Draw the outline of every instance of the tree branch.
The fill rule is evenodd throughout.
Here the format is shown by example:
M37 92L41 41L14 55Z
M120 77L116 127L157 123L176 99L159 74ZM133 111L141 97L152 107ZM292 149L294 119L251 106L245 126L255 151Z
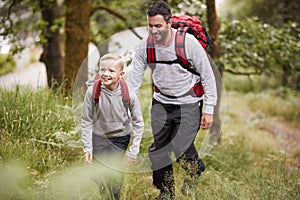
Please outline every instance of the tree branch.
M90 12L91 17L97 10L104 10L120 19L124 21L126 21L126 17L112 9L107 6L103 5L95 5L97 6L92 6L91 13Z
M128 29L136 36L141 40L142 39L143 39L132 27L128 26L127 19L125 16L108 7L109 6L101 5L95 5L97 6L93 5L91 11L90 16L91 16L98 10L104 10L113 15L122 20L126 23Z

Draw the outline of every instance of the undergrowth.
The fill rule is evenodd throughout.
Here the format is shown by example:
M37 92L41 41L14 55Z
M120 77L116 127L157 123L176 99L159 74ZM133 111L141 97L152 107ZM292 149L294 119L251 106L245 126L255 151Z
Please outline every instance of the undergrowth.
M22 88L18 88L13 91L1 90L0 103L1 108L0 117L0 132L1 136L0 159L0 196L4 199L99 199L99 192L97 187L90 178L96 176L95 168L83 164L82 150L78 125L74 118L71 100L46 89L34 91ZM203 158L206 167L196 191L186 196L182 194L180 190L185 174L183 169L175 161L174 169L177 199L261 199L300 199L300 176L299 163L295 162L288 154L280 150L277 139L265 131L258 128L255 119L244 121L235 113L243 111L233 106L228 111L225 125L222 130L222 140L210 153ZM122 199L153 199L160 193L152 186L152 175L150 171L137 172L125 173L125 180L122 191ZM145 154L152 141L148 108L151 102L148 92L142 92L140 99L146 126L145 133L141 146L141 152ZM195 141L198 149L202 145L203 137L209 132L201 131ZM248 97L252 106L254 99L266 100L258 94L252 94ZM98 170L110 178L110 174L100 167ZM231 97L227 96L226 102L231 102Z

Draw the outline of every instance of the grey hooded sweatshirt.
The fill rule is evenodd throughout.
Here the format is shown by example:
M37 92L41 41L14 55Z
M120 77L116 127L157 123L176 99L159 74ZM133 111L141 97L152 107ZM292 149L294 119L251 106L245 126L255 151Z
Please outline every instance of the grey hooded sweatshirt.
M127 153L128 156L132 158L136 158L139 152L140 144L142 136L144 129L144 125L143 118L139 102L137 97L135 93L129 89L130 103L128 113L125 109L122 100L122 96L120 84L118 86L114 91L109 90L103 84L101 87L101 92L99 102L94 110L94 115L92 109L93 104L92 93L94 81L90 79L87 83L88 88L85 95L81 118L82 140L84 148L84 152L92 152L93 148L92 143L92 136L93 134L104 137L111 138L124 136L132 133L132 141Z

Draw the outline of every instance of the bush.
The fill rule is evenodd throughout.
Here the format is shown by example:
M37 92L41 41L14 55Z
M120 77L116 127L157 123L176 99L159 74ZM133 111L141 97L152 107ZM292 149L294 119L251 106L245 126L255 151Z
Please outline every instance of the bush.
M13 71L16 67L16 64L12 57L13 56L8 55L0 54L0 75L3 75Z

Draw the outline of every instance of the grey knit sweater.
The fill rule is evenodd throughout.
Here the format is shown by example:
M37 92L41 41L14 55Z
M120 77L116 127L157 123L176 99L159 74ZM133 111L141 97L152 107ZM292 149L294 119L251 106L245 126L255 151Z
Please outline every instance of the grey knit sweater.
M178 64L165 64L157 63L154 69L152 69L152 80L162 93L172 96L179 96L188 92L195 83L201 80L205 92L204 95L205 104L204 109L204 113L213 114L217 99L217 95L215 78L209 61L206 53L198 41L190 34L186 34L185 45L185 50L187 59L191 63L193 68L201 75L200 77L189 72ZM126 81L129 87L137 93L142 82L144 73L147 67L147 53L146 49L147 41L146 37L140 44L136 50L135 55L133 59L131 68L128 74ZM175 39L173 36L173 40L169 46L163 46L155 45L156 56L156 60L161 61L166 61L175 60L177 57L175 51ZM187 96L176 98L169 98L159 93L154 93L154 98L162 103L171 104L177 104L195 103L204 97L197 97ZM172 29L174 36L177 31L178 30Z

